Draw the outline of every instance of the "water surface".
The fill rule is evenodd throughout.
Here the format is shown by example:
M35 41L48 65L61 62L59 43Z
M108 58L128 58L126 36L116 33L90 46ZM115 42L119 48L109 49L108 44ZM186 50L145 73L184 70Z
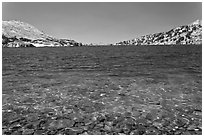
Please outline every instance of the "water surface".
M127 134L145 134L149 134L149 128L153 126L157 130L156 134L192 134L201 134L202 130L201 124L202 104L202 45L193 45L189 46L122 46L110 47L106 46L96 47L75 47L53 48L3 48L2 53L2 77L3 109L3 124L4 134L13 134L14 130L18 134L28 134L25 126L22 130L18 129L9 130L16 124L8 122L20 118L29 118L31 114L40 117L44 116L43 120L47 125L42 134L49 134L55 127L58 133L67 127L66 123L60 125L59 117L65 120L68 116L72 120L87 115L96 116L96 114L104 115L107 119L106 114L120 115L125 118L129 112L133 119L139 120L146 124L146 131L136 132L134 128L127 132ZM186 119L191 122L184 121L180 126L182 131L177 132L178 120ZM169 124L162 128L157 124L160 119L159 123L164 124L162 121L170 120ZM83 134L85 131L75 130L69 134L79 134ZM100 134L95 130L90 129L87 134ZM34 126L31 134L35 134L40 130ZM59 123L53 126L53 119ZM109 131L104 134L110 133L114 133Z

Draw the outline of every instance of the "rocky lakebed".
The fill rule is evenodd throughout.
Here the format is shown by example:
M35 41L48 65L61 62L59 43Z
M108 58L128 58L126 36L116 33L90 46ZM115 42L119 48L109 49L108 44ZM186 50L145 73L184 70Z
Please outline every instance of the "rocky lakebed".
M171 81L171 83L157 83L155 84L153 79L142 79L120 78L122 79L104 77L99 75L94 78L91 76L84 76L77 73L70 75L61 74L62 78L66 78L65 82L61 82L56 79L52 79L55 75L47 75L47 81L38 79L36 79L36 84L25 85L24 83L18 83L20 79L11 79L20 85L18 89L14 90L7 94L3 93L2 120L3 134L26 134L35 134L39 135L46 134L57 134L76 135L81 134L96 135L107 134L111 135L118 134L142 135L145 134L150 135L165 134L169 135L174 134L183 134L187 135L202 134L202 94L198 84L179 77L180 82ZM181 83L185 82L183 85Z

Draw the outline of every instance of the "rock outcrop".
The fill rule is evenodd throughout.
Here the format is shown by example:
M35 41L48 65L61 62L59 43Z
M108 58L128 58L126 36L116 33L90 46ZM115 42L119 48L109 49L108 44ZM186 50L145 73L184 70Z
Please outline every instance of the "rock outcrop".
M146 35L130 40L119 42L114 45L178 45L197 44L202 44L202 21L198 20L188 25L185 25L177 27L166 32L157 33L153 34Z
M39 30L33 26L29 24L19 21L12 20L10 21L3 21L2 24L2 43L3 47L52 47L71 46L81 46L82 44L83 43L79 43L73 40L65 39L58 39L48 35Z

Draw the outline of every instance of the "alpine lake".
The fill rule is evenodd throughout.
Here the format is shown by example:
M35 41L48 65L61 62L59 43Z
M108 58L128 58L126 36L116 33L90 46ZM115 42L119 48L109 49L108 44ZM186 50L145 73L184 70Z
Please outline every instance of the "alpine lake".
M33 48L2 48L2 134L7 135L11 134L14 135L29 135L33 134L38 135L52 135L56 134L75 135L144 135L202 135L202 45L179 45L177 46L96 46L91 47Z

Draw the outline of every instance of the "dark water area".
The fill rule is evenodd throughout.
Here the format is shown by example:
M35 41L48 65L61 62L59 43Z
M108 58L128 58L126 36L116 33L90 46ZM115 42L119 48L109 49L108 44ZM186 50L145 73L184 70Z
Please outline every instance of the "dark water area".
M67 73L71 72L88 73L98 73L103 74L108 76L127 77L150 77L156 80L161 77L168 78L168 75L175 74L182 74L191 76L197 78L201 78L202 62L202 50L201 46L178 46L174 47L164 46L165 47L159 46L138 46L140 47L132 46L119 46L117 47L80 47L58 48L15 48L11 49L9 48L3 49L3 75L10 75L7 73L11 72L16 75L26 74L30 75L33 73L51 73L60 72Z
M153 82L167 82L169 78L180 76L189 77L189 78L198 82L201 82L202 60L202 46L177 46L173 47L165 46L138 46L140 47L132 46L119 46L115 47L80 47L58 48L13 48L3 49L3 63L2 72L3 78L8 76L13 77L23 76L28 78L33 77L46 77L46 75L48 79L52 77L52 75L66 73L71 73L75 72L83 74L91 73L102 75L109 77L120 77L143 78L151 78Z
M176 108L179 108L178 112L181 112L181 109L195 109L196 115L194 111L188 115L188 119L195 117L197 118L197 124L192 124L196 130L191 131L186 129L181 132L188 134L199 134L203 131L199 127L201 122L202 88L202 45L191 45L187 46L117 46L81 47L45 48L2 48L2 74L3 112L6 114L11 111L8 106L25 108L33 106L37 114L45 109L62 106L66 106L67 102L74 102L78 104L83 97L87 97L87 102L92 103L96 101L101 104L101 108L93 107L94 112L90 112L78 107L79 111L75 112L81 116L85 114L92 114L95 112L108 113L125 112L129 112L128 107L135 107L134 97L141 97L136 102L142 104L137 106L138 110L147 108L145 113L141 112L141 118L146 118L149 113L155 113L155 106L161 107L156 109L167 111L172 110L171 114L175 112ZM164 129L158 131L158 134L174 134L176 132L172 126L168 132L169 126L163 133ZM8 129L11 125L2 123L6 134L12 134ZM49 101L51 98L60 102ZM178 117L176 112L174 116L175 120ZM6 116L2 118L6 121L8 118ZM17 130L19 134L25 132ZM115 97L120 98L114 102ZM153 107L151 102L156 102ZM48 134L48 128L44 134ZM120 97L122 91L124 96ZM20 116L16 111L15 115ZM31 133L34 134L37 128ZM128 134L133 134L131 130ZM60 109L56 111L62 112ZM81 99L76 99L75 96ZM140 134L139 131L135 134ZM168 103L169 99L172 100ZM153 125L156 126L153 121ZM103 93L104 97L101 96Z

